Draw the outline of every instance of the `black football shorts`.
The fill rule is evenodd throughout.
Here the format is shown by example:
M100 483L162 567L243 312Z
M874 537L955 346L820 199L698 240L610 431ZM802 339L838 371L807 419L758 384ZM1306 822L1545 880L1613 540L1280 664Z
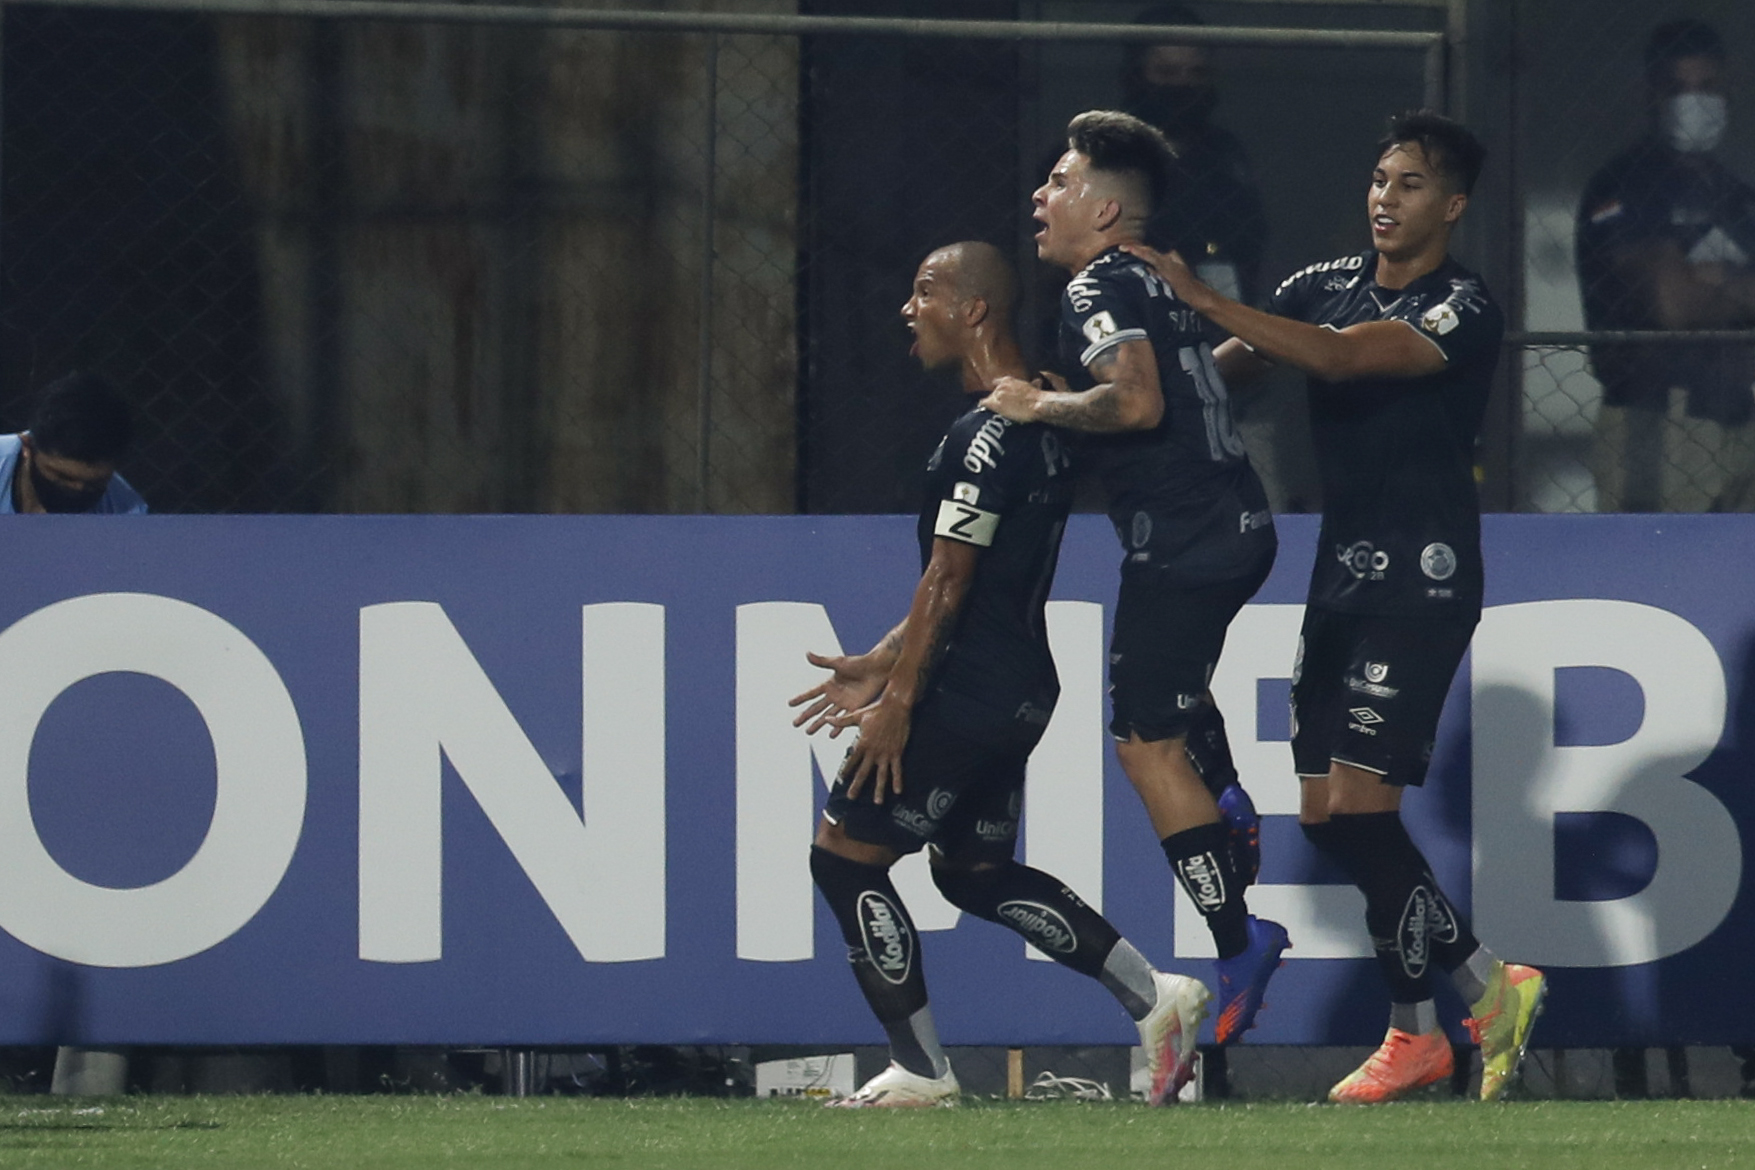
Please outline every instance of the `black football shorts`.
M1305 611L1292 685L1292 745L1296 770L1302 776L1327 776L1332 760L1379 774L1388 784L1419 787L1426 778L1443 704L1478 620L1475 616L1395 616L1350 614L1311 607Z
M975 736L931 697L916 710L902 761L903 793L887 793L884 804L873 803L874 782L869 779L855 800L846 798L847 776L836 778L824 814L856 841L885 846L905 856L930 843L960 861L1002 863L1014 857L1028 757L1043 733L1043 726L1018 721L998 730L990 724Z
M1186 736L1192 718L1203 701L1224 645L1229 624L1259 589L1271 566L1271 557L1258 571L1238 580L1196 587L1179 585L1160 568L1123 563L1110 649L1109 676L1112 713L1110 732L1118 741L1127 741L1135 734L1146 742Z

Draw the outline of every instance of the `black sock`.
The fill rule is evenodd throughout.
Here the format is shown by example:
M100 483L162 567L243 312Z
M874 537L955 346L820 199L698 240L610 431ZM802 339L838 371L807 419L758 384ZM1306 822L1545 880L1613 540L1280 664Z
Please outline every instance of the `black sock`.
M1228 786L1239 784L1239 777L1229 745L1223 715L1211 700L1201 704L1191 719L1186 738L1186 751L1191 764L1215 800Z
M1244 895L1246 883L1236 871L1231 849L1229 828L1220 822L1186 829L1162 840L1161 845L1175 876L1205 919L1215 941L1219 958L1226 959L1241 953L1248 947L1247 910Z
M810 856L811 875L840 926L848 949L848 958L863 995L890 1038L892 1059L909 1071L927 1077L941 1077L948 1066L927 1011L928 997L918 949L918 933L891 881L887 867L858 863L813 845Z
M971 914L1011 929L1052 960L1090 977L1099 978L1109 953L1121 937L1114 927L1056 878L1044 872L1010 861L1003 865L985 870L966 870L935 866L932 871L936 886L950 903Z
M1430 998L1429 973L1433 965L1447 971L1462 964L1479 946L1439 887L1423 855L1408 836L1397 811L1332 815L1326 826L1306 826L1306 835L1340 862L1367 898L1367 922L1379 966L1390 986L1392 1002L1414 1004Z

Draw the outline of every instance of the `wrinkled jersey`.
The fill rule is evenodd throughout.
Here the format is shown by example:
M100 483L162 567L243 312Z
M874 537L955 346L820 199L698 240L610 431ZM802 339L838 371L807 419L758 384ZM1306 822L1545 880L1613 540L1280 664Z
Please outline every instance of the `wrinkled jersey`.
M1060 431L1042 424L1017 424L979 407L956 419L927 465L927 495L916 526L923 569L930 560L935 537L976 545L982 551L954 631L930 687L979 721L1046 723L1058 696L1058 680L1046 638L1045 607L1072 498L1071 462Z
M1269 301L1273 313L1338 330L1367 321L1402 321L1447 357L1446 368L1424 377L1360 379L1334 383L1308 379L1313 442L1324 495L1323 521L1309 595L1310 604L1343 611L1384 614L1479 610L1481 598L1480 510L1474 474L1474 454L1504 330L1504 317L1477 276L1451 259L1403 289L1385 289L1375 283L1377 253L1372 250L1308 267L1284 281Z
M1217 583L1251 572L1273 550L1275 538L1264 492L1234 425L1228 392L1216 368L1201 320L1147 264L1117 249L1109 249L1075 276L1062 294L1061 354L1069 386L1079 392L1099 383L1090 367L1102 365L1115 348L1131 340L1148 341L1154 352L1165 410L1162 420L1152 430L1080 436L1080 450L1091 458L1107 493L1109 514L1131 562L1156 564L1190 585Z

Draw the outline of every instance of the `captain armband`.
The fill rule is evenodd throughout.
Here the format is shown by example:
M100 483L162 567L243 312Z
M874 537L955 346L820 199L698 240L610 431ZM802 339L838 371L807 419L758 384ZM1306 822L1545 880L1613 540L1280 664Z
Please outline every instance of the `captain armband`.
M934 535L982 547L991 547L1000 519L1000 515L957 500L945 500L940 502Z

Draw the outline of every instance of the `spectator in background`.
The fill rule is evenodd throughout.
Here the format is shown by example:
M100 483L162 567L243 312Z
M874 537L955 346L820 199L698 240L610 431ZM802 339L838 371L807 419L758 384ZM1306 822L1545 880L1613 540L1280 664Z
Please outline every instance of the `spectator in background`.
M1130 42L1121 81L1124 110L1162 131L1178 157L1180 178L1147 234L1167 241L1190 263L1204 282L1235 300L1254 304L1259 296L1259 275L1267 227L1261 199L1245 149L1235 135L1211 122L1218 97L1209 51L1201 45L1169 41L1162 43ZM1190 26L1205 24L1199 16L1181 4L1160 4L1141 13L1133 23Z
M1713 26L1686 18L1654 28L1644 50L1649 120L1645 136L1600 169L1588 184L1578 212L1577 259L1587 326L1593 330L1694 330L1755 328L1755 192L1713 155L1728 123L1725 46ZM1750 506L1749 473L1754 468L1755 346L1679 342L1655 344L1599 344L1590 357L1605 394L1594 460L1600 511L1743 510ZM1671 388L1685 391L1685 417L1670 419Z
M116 470L132 441L132 417L126 401L112 385L95 373L75 372L47 385L39 394L28 431L0 437L0 476L10 489L0 495L0 513L146 513L146 502Z

